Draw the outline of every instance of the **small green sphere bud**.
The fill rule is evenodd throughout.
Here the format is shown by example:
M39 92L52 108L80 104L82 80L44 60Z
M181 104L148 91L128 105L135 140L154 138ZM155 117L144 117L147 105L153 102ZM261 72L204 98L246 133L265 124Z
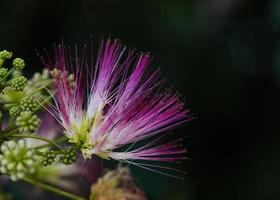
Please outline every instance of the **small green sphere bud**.
M23 59L19 58L15 58L13 61L13 65L17 70L21 70L25 67L25 63Z
M22 91L26 85L27 83L27 79L23 76L18 76L14 78L11 80L11 87L18 91Z
M0 110L0 120L2 120L3 116L2 112Z
M2 68L1 66L0 71L0 78L2 78L6 77L6 76L8 73L8 69L6 68Z
M24 97L20 102L20 106L21 110L25 111L29 111L34 112L37 108L39 104L31 97Z
M21 112L19 117L16 118L16 124L19 128L19 131L25 133L32 133L38 130L40 123L40 119L35 115L32 112L28 111L23 111L25 112Z
M20 140L17 142L11 140L11 141L6 142L1 145L0 164L0 171L1 173L9 175L13 181L24 178L27 174L33 174L35 171L35 154L32 150L28 148L25 141L24 140Z
M11 58L12 56L12 52L8 52L7 50L2 50L4 51L0 51L0 59L6 60L7 59Z
M52 164L55 160L56 156L57 155L55 151L51 150L47 152L46 151L43 155L43 159L42 162L43 166L47 166Z
M21 110L22 109L18 106L13 106L13 107L9 109L9 113L11 117L16 117L20 114Z
M75 162L76 160L76 149L72 148L68 148L61 151L60 159L59 157L60 162L61 162L66 165L69 165Z

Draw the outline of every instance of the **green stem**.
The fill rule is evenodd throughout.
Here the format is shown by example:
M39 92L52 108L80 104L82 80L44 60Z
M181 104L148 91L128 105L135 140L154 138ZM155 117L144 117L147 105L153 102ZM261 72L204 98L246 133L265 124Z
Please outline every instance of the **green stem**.
M57 144L60 144L68 140L69 139L65 137L61 137L53 141L54 142ZM51 146L51 144L45 144L43 145L42 145L35 147L35 149L39 149Z
M14 67L10 69L5 77L3 78L4 80L15 70Z
M29 183L37 186L41 188L49 191L60 195L68 198L74 200L86 200L86 199L70 193L62 190L56 187L51 186L41 182L39 182L30 178L26 178L28 177L22 179L22 180Z
M44 137L39 136L34 134L13 134L12 137L26 138L30 138L44 141L58 148L59 149L61 149L60 145L59 145L56 143Z
M16 127L16 125L15 124L11 124L11 125L7 127L7 128L2 131L5 133L7 133L15 129Z

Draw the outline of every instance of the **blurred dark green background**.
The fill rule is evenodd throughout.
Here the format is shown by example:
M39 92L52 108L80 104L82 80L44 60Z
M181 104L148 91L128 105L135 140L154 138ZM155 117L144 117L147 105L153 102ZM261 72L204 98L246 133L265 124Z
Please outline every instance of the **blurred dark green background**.
M53 42L59 42L63 38L69 46L76 43L81 45L89 40L89 35L93 33L96 43L102 35L121 38L124 43L155 55L153 66L160 66L169 83L185 97L186 105L198 119L174 131L177 135L186 135L190 136L185 143L192 161L185 162L180 166L188 173L183 180L174 179L140 169L132 168L137 180L151 200L193 200L280 199L280 97L280 0L257 1L253 0L198 0L194 1L182 0L165 1L145 0L140 1L126 0L109 0L49 1L29 0L23 1L4 0L0 2L0 48L15 51L17 56L24 57L28 63L27 74L42 69L33 49L52 48Z

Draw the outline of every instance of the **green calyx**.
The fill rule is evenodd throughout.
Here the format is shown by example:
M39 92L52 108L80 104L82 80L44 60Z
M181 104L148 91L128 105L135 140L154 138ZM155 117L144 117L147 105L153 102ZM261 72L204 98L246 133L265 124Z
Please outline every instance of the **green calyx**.
M12 65L13 63L13 68L14 66L17 70L21 70L25 67L25 63L23 59L19 58L16 58L14 59Z
M13 88L17 91L22 91L26 85L27 83L27 79L23 76L17 76L11 80L10 84L12 88Z
M40 123L40 119L30 111L23 111L25 112L21 112L19 117L16 118L16 125L19 127L19 131L23 133L33 133L37 131L39 127Z
M24 140L20 140L17 142L13 141L9 141L4 143L1 145L0 164L0 169L1 173L9 175L13 181L24 178L26 175L33 174L35 171L35 155L33 151L27 147L26 143Z
M91 149L92 145L90 140L89 131L90 124L86 119L84 116L80 126L79 127L74 125L72 125L72 128L71 128L75 134L73 136L69 137L69 141L70 143L74 143L80 150L85 158L90 158L91 156Z
M90 158L91 156L91 144L89 138L89 134L87 133L83 133L85 134L77 134L70 138L69 141L70 143L74 143L80 150L82 153L85 159L86 158Z

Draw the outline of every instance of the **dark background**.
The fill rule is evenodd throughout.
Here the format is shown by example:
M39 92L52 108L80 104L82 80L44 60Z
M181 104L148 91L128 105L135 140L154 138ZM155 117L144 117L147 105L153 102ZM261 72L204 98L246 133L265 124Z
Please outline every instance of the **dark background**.
M181 0L165 1L145 0L139 1L127 0L55 1L51 0L45 1L34 0L18 1L13 0L5 1L1 0L0 5L0 48L14 51L16 55L25 58L28 65L26 72L30 74L35 71L40 71L42 67L35 54L34 49L52 48L53 42L59 42L62 36L68 45L87 43L92 33L96 43L102 35L120 38L126 44L155 55L153 66L160 66L169 83L185 98L186 105L198 119L174 131L177 135L188 135L185 144L189 151L188 155L192 159L180 165L188 173L182 181L153 173L141 169L133 168L135 177L150 199L163 200L181 200L280 199L280 126L279 122L280 102L280 0L259 1L251 0L199 0L195 1Z

